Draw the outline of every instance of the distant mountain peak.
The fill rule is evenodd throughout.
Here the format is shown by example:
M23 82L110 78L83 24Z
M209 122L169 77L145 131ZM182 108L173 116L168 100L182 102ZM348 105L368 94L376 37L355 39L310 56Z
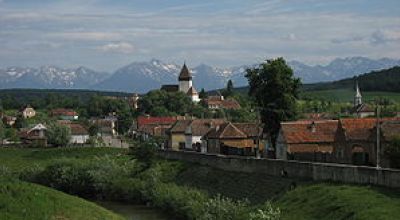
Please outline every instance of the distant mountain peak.
M159 88L163 84L178 84L177 79L182 64L166 63L158 59L154 58L147 61L133 62L119 69L112 74L98 72L83 66L76 68L61 68L56 66L48 65L37 68L17 67L9 67L4 70L0 69L0 88L58 88L108 90L145 93L150 90ZM353 57L336 58L326 65L308 65L298 61L288 61L288 65L292 67L296 76L301 78L303 83L322 82L338 80L369 72L376 70L386 69L395 66L400 66L400 60L384 58L374 60L366 57L357 56ZM229 68L222 68L214 67L203 63L197 66L188 66L192 72L194 77L194 85L198 88L205 88L206 90L222 88L226 86L227 81L231 79L236 87L247 85L247 80L244 76L247 68L258 65L245 65Z

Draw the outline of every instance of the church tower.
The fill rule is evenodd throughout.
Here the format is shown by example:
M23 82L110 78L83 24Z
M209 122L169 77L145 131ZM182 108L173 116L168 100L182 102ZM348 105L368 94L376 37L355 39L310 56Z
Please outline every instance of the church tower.
M179 79L178 77L179 83L179 91L183 92L186 94L192 86L192 76L190 72L185 63L184 64L179 75Z
M362 98L358 84L358 81L356 81L356 93L354 97L354 106L356 107L361 105L362 103Z

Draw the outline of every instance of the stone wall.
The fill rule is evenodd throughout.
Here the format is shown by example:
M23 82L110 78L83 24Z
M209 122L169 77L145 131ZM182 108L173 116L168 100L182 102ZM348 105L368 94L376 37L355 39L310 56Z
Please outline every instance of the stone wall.
M376 185L394 188L400 188L400 170L390 169L377 169L373 167L355 166L343 164L323 163L317 163L294 161L290 161L267 159L259 159L220 155L206 154L202 154L195 152L167 151L159 151L159 155L167 159L176 160L180 160L209 166L228 171L248 172L276 176L288 175L286 177L298 178L319 181L328 181L357 184L365 184Z

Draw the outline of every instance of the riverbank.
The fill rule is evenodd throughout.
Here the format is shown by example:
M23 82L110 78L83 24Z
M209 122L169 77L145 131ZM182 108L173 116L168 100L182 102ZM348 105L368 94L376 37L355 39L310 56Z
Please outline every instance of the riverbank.
M169 161L152 157L150 152L137 152L132 155L127 150L103 148L72 148L68 149L0 149L0 172L8 174L26 181L42 184L67 193L89 199L101 199L109 201L116 201L128 204L148 204L170 214L176 219L263 219L261 213L269 216L273 219L331 219L338 219L331 216L343 219L393 219L400 215L397 209L392 207L399 205L400 198L398 191L366 186L333 185L325 183L319 184L301 181L296 179L272 177L239 172L229 172L195 164L177 161ZM365 216L372 206L385 213L380 215ZM347 213L344 217L341 213Z
M50 188L30 183L22 182L18 180L5 178L0 178L0 219L14 220L27 219L34 220L67 219L76 219L97 220L102 219L119 220L123 220L124 218L94 203L84 200L80 198L63 193Z

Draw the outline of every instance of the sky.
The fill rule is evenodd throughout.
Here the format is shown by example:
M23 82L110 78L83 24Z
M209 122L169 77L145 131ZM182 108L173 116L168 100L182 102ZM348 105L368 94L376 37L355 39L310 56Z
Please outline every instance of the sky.
M132 62L149 60L153 58L180 64L185 61L192 66L203 63L220 67L236 66L256 63L266 59L282 56L288 60L296 60L309 64L324 64L338 57L363 56L373 58L380 58L384 57L400 59L400 0L212 0L67 0L0 0L0 68L5 68L10 66L33 67L44 65L56 65L62 67L71 67L84 66L100 71L113 71Z

